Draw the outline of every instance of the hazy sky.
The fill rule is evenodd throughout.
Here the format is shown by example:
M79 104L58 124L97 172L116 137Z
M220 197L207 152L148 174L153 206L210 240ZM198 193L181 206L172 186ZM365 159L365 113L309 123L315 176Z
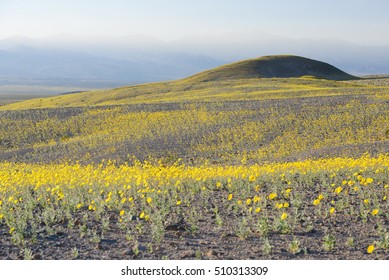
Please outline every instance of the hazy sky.
M59 34L66 34L82 36L95 36L106 35L121 36L141 34L152 36L165 40L171 40L190 35L222 34L232 32L248 33L258 31L291 38L338 39L363 44L375 45L380 44L389 44L389 0L325 0L321 1L309 0L128 0L0 0L0 39L11 36L42 37Z

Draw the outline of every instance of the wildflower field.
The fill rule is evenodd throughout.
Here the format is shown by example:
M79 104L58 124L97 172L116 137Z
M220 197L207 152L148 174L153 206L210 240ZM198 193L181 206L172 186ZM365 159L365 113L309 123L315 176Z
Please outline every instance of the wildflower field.
M389 259L389 253L389 87L386 79L341 82L304 78L285 79L259 79L197 83L190 80L137 86L105 91L72 94L9 104L0 108L0 259Z

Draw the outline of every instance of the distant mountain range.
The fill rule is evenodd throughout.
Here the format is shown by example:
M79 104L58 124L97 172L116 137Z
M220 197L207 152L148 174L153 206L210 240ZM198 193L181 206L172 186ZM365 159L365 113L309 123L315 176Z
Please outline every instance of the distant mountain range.
M22 46L6 51L0 51L0 78L1 84L20 84L76 86L96 88L134 84L175 79L184 77L202 70L219 65L221 62L205 56L184 54L177 53L169 55L162 55L152 60L122 60L63 50L45 50Z
M201 36L184 38L168 42L145 36L137 36L117 38L111 37L91 37L87 38L61 35L40 39L30 39L18 37L8 38L0 40L0 85L38 85L67 86L87 88L109 87L178 79L230 62L259 56L283 53L309 57L327 62L343 70L355 75L380 74L389 73L389 46L362 46L337 40L326 40L290 39L257 32L245 34L234 33L217 36Z

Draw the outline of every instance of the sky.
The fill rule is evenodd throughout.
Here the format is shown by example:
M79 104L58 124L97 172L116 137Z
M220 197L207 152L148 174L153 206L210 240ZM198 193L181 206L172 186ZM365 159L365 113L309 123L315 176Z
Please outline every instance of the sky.
M231 33L248 33L257 31L289 38L304 39L333 39L368 45L384 45L389 44L389 0L326 0L322 1L308 0L159 0L14 0L0 0L0 39L17 36L33 38L39 38L61 34L81 36L112 36L145 35L168 41L195 35L217 35Z

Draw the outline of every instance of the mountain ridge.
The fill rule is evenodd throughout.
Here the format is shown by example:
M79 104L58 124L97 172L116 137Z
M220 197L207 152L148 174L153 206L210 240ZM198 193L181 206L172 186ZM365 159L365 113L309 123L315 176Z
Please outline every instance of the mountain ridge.
M208 68L217 66L223 63L206 56L182 53L171 55L167 54L152 58L143 57L136 61L115 59L102 56L93 55L76 51L72 51L55 49L42 49L20 45L10 50L0 50L0 80L5 81L16 81L12 84L19 85L27 85L32 82L41 85L72 86L95 88L93 82L103 88L170 80L175 79L183 78Z

